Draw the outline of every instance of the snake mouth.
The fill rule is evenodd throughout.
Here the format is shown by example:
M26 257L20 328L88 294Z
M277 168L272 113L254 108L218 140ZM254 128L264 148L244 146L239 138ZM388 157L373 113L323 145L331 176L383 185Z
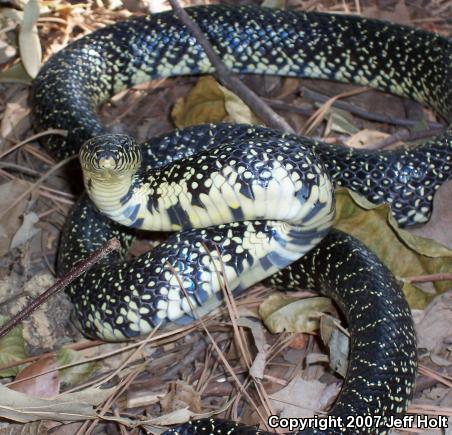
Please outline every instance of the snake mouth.
M79 158L83 172L93 178L104 179L121 178L135 174L138 170L141 164L142 157L139 145L130 136L119 134L106 134L91 138L83 144L80 150Z

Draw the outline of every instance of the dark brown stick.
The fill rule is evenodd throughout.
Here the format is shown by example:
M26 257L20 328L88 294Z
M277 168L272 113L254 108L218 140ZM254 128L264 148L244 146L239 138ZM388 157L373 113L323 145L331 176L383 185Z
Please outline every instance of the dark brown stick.
M380 149L385 148L399 141L413 141L427 138L437 136L444 132L446 128L442 127L440 128L432 128L415 132L405 131L402 130L382 140L372 144L371 144L365 148L369 149Z
M389 116L383 113L373 112L369 112L355 105L345 101L337 100L332 105L332 106L346 111L352 114L368 120L394 125L406 126L408 127L416 125L419 121L403 118L398 118ZM332 98L328 96L304 87L302 91L303 96L311 100L323 103ZM441 123L429 122L428 124L429 128L440 128L444 126Z
M280 100L274 100L267 98L262 98L262 100L275 109L277 109L290 112L297 113L307 117L309 117L316 111L313 109L309 109L297 106L293 104L290 104Z
M28 316L48 299L63 289L82 274L89 269L101 259L113 251L120 248L120 243L118 239L114 238L106 242L101 248L97 250L62 277L52 286L43 293L31 301L24 310L17 314L6 323L0 327L0 338L7 334L7 333Z
M267 126L291 133L295 133L291 126L280 116L273 111L268 104L261 100L259 96L250 89L236 76L226 67L209 42L198 25L190 17L186 11L182 8L177 0L168 0L177 16L189 30L203 48L207 56L215 69L215 75L220 82L240 97L251 109Z

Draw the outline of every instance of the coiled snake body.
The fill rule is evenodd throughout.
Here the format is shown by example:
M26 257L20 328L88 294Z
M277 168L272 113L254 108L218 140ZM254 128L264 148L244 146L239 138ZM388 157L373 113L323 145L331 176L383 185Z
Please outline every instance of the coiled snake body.
M397 221L403 225L425 222L430 215L433 195L442 182L450 178L451 130L416 148L382 152L354 151L259 127L227 124L196 126L153 139L140 147L129 136L109 134L96 115L96 107L119 90L156 77L211 72L211 66L199 44L171 12L148 17L133 18L97 31L71 44L49 60L33 83L33 107L39 128L67 128L67 141L52 137L45 146L59 158L79 152L88 194L102 213L86 197L82 197L70 216L63 235L59 258L59 273L63 273L113 235L121 240L123 252L115 254L75 282L69 290L80 326L87 334L111 340L121 340L146 333L162 321L187 322L193 318L192 305L205 312L217 298L222 283L217 271L223 265L230 287L237 292L266 277L279 288L314 288L332 297L345 314L351 334L350 364L341 394L329 414L337 416L360 415L397 415L403 413L412 394L416 364L415 336L409 309L394 278L382 263L358 241L338 231L328 232L334 216L333 185L343 185L360 193L375 203L388 202ZM241 7L208 6L188 9L191 17L196 20L226 64L235 72L322 78L362 84L415 99L430 106L449 120L451 116L452 43L435 34L356 17ZM122 225L159 230L181 230L151 252L129 261L122 259L132 238ZM256 433L255 429L224 421L200 420L172 429L179 433ZM361 432L343 427L324 431L313 429L309 433ZM360 430L364 433L386 433L389 429L384 425Z

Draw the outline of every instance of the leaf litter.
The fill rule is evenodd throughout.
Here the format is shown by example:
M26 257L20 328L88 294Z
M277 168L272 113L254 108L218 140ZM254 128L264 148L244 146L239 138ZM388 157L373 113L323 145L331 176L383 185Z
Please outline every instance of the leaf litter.
M157 430L155 425L184 421L190 417L219 413L226 418L241 416L243 421L265 427L265 415L281 410L299 417L328 409L341 385L347 354L347 334L325 307L315 307L315 323L320 323L321 340L317 336L318 326L300 327L300 322L287 322L287 331L275 336L257 322L259 308L286 296L269 296L271 290L257 285L247 293L193 325L168 332L159 331L148 343L108 344L87 341L69 324L70 305L58 302L61 314L52 322L57 310L48 308L46 316L27 322L0 341L0 374L3 379L0 414L10 420L23 422L22 431L64 433L115 427L121 433ZM451 272L450 182L435 196L435 211L430 224L406 233L393 226L385 206L369 209L364 202L346 192L339 193L339 227L351 232L370 246L400 279L415 314L420 352L419 389L410 410L414 412L451 415L452 341L449 315L452 310L451 281L437 281L427 284L403 279ZM50 55L75 38L130 15L166 6L157 2L137 2L127 11L128 2L87 2L77 5L56 0L39 4L40 14L36 16L36 1L29 1L23 10L1 9L0 18L4 32L0 32L0 145L3 182L0 186L1 204L11 203L37 181L25 168L44 175L54 164L32 136L29 101L25 98L31 78ZM396 121L415 113L417 125L438 121L432 112L398 98L373 91L345 97L357 87L317 81L250 76L244 80L267 100L280 102L286 108L280 112L297 132L302 132L317 110L317 120L311 133L328 141L369 148L401 130L412 131L417 127L369 121L376 112ZM68 183L65 174L57 171L18 201L0 221L2 257L0 265L0 295L4 314L10 315L22 308L32 288L41 293L52 280L38 273L51 271L57 249L58 235L71 203L78 193ZM200 78L170 78L140 85L108 101L100 112L111 129L135 134L140 140L193 123L226 121L260 123L252 112L241 100L210 77ZM351 2L287 0L267 3L307 10L354 13L422 27L450 36L452 27L444 17L452 10L450 1L430 3L429 8L400 0L377 6L370 2ZM295 305L278 309L301 310L310 322L313 316L306 307L315 303L301 292L289 296ZM315 90L327 98L320 100L305 90ZM203 350L193 357L191 349ZM183 1L186 6L197 2Z

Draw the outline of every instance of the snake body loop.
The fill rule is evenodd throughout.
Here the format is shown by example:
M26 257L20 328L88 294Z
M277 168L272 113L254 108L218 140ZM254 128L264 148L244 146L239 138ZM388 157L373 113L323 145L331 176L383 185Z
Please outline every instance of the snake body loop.
M135 18L99 30L69 45L49 60L33 83L34 116L39 127L68 129L67 140L51 137L45 145L58 159L79 152L86 189L94 204L83 195L65 225L59 256L59 273L64 273L109 238L118 236L123 248L76 281L68 290L81 328L88 335L117 341L144 334L162 322L185 323L194 320L193 305L201 315L217 304L222 283L217 271L223 267L230 287L237 293L267 276L276 287L287 289L309 288L319 290L334 299L345 314L351 334L350 363L342 391L328 415L340 417L351 415L398 415L404 412L412 395L416 364L416 343L411 314L399 287L386 267L362 244L337 230L327 234L334 212L333 185L346 186L376 204L387 202L401 226L425 222L430 216L434 192L451 176L452 129L420 146L380 152L353 150L254 126L219 124L192 127L155 138L138 147L129 136L109 134L96 113L97 106L122 89L158 77L212 72L212 68L199 44L171 12ZM369 86L422 102L450 121L452 117L452 43L441 36L405 27L356 17L245 7L208 6L187 9L228 67L235 72L330 79ZM152 251L138 258L123 260L133 235L121 225L158 230L180 230ZM181 434L208 433L256 433L256 429L231 422L207 419L188 423L169 430ZM350 431L344 427L322 431L314 428L303 433L351 433L384 434L389 430L383 418L380 426Z

